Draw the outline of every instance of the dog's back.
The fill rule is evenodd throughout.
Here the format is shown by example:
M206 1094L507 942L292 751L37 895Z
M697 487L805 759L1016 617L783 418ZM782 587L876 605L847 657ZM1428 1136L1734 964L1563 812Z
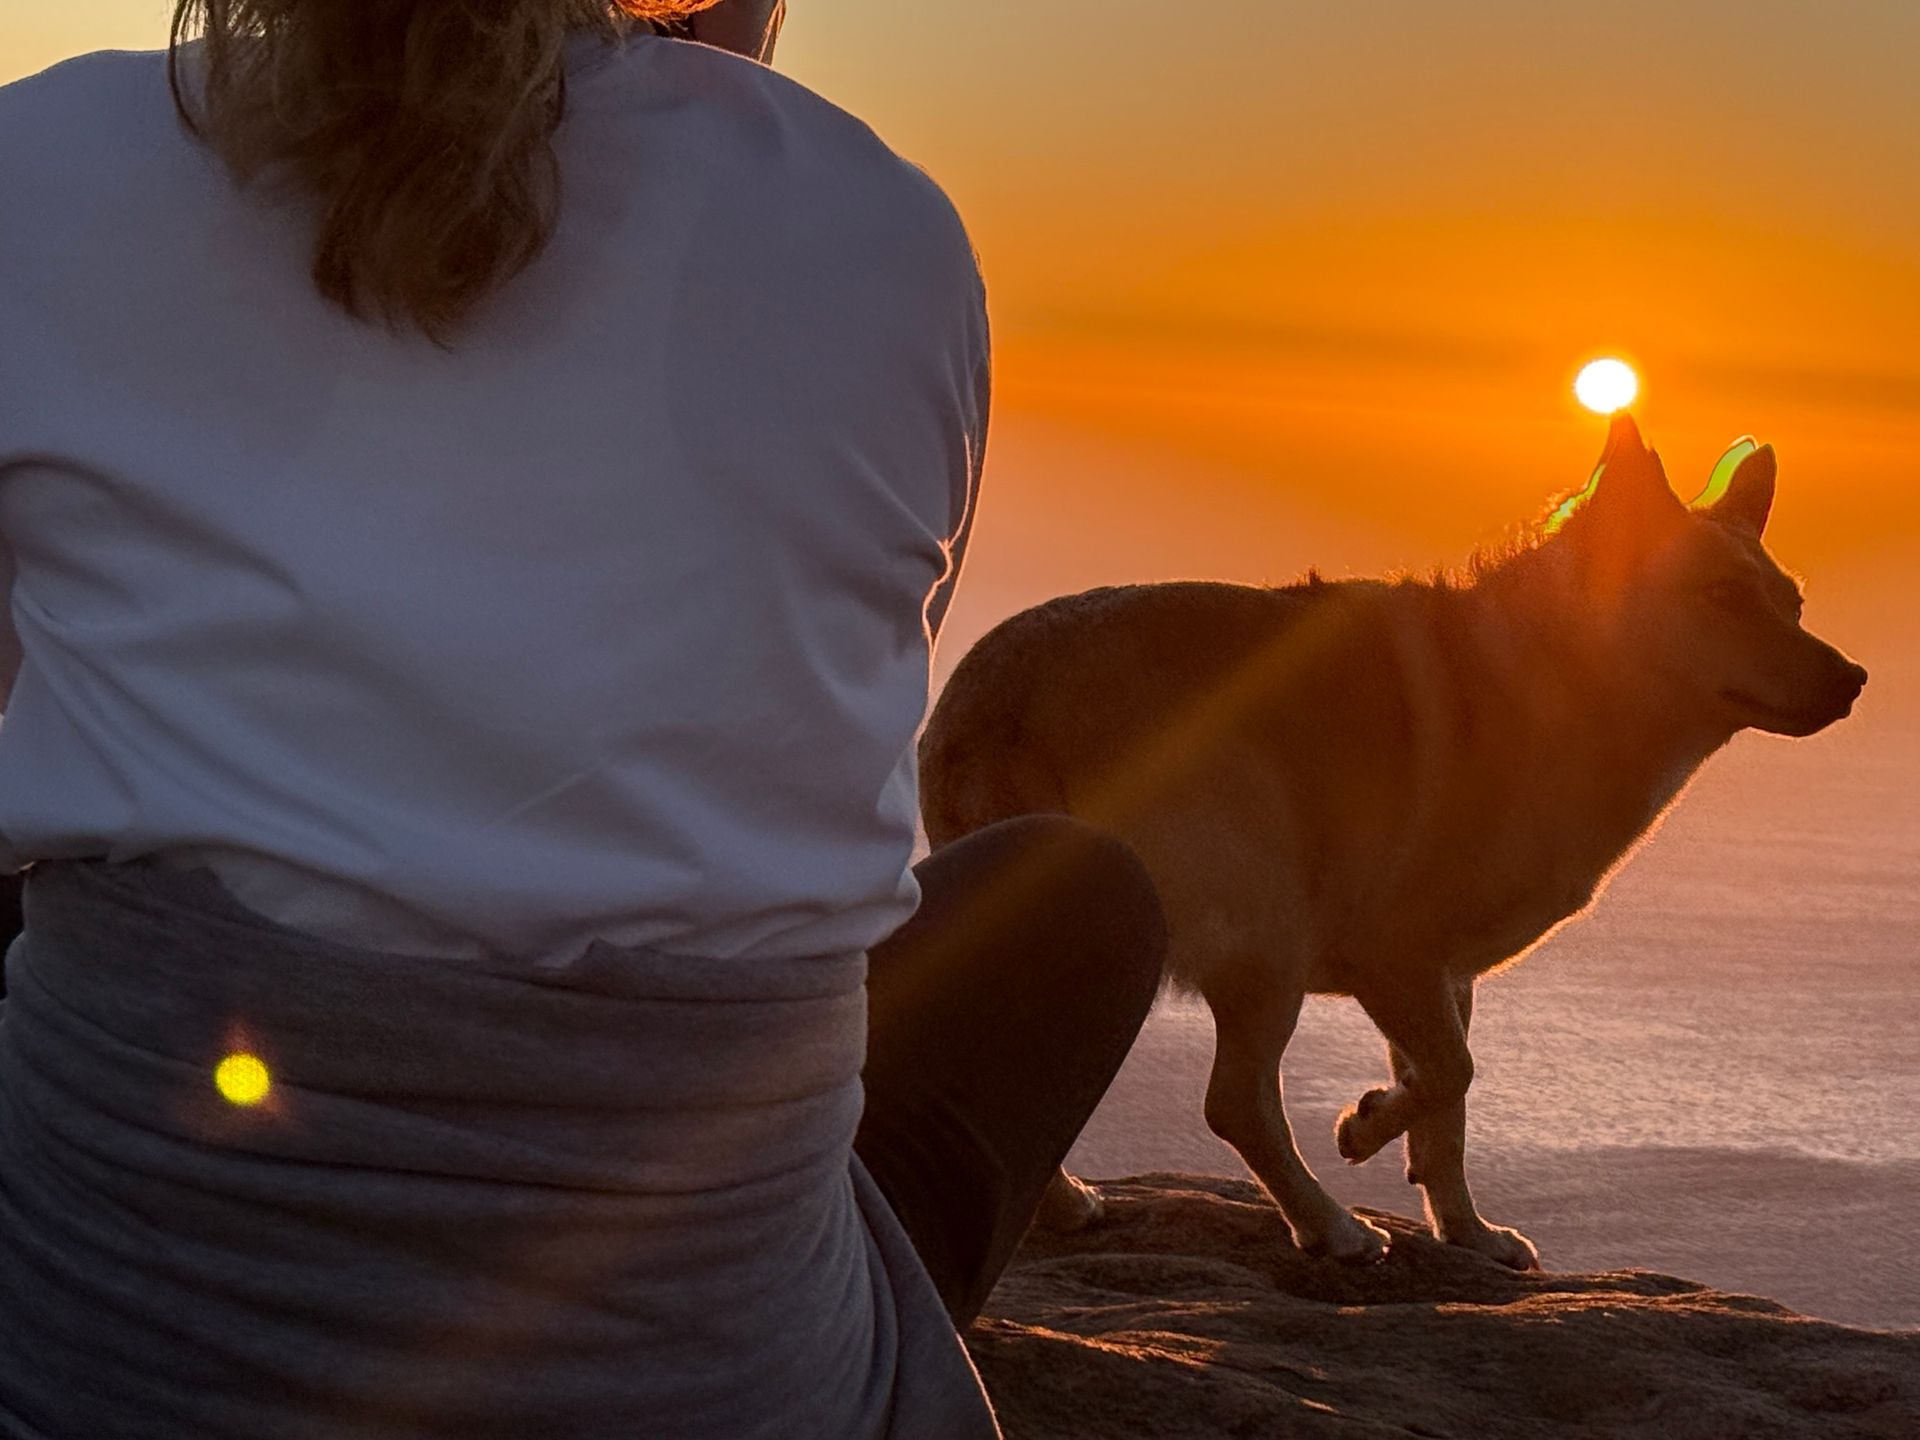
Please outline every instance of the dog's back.
M1448 600L1438 588L1420 583L1312 580L1284 588L1187 581L1111 587L1065 596L1015 616L984 636L953 673L929 722L920 749L923 818L934 847L1004 818L1035 812L1067 812L1127 839L1154 874L1170 917L1170 978L1193 988L1256 953L1321 989L1344 989L1335 937L1393 922L1394 881L1413 862L1404 854L1433 828L1421 819L1444 761L1459 766L1458 675L1449 673Z
M1565 705L1567 652L1511 618L1525 587L1481 591L1471 583L1312 580L1283 588L1191 581L1109 587L1058 598L1012 617L986 635L955 669L920 744L922 815L934 847L1004 818L1035 812L1069 813L1127 839L1155 875L1170 917L1170 978L1200 991L1248 963L1279 966L1316 992L1349 993L1364 969L1420 967L1477 973L1520 953L1589 901L1606 873L1691 770L1619 736L1605 713Z
M935 848L1001 819L1031 813L1113 809L1117 795L1101 804L1097 776L1123 752L1137 764L1141 740L1156 729L1164 731L1199 696L1219 697L1223 685L1316 605L1324 605L1342 586L1313 581L1274 588L1205 581L1109 586L1058 597L1015 614L988 631L960 661L939 698L919 744L922 812L930 844Z

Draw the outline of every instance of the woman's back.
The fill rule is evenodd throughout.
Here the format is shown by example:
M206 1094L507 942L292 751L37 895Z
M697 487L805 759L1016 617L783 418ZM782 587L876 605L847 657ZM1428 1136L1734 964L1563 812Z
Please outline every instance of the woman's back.
M554 139L563 186L557 231L538 261L491 300L453 354L356 323L314 292L310 208L246 195L172 117L164 52L96 52L0 90L0 533L17 553L13 613L24 655L0 731L0 864L83 854L209 864L248 906L310 933L408 952L571 959L594 937L694 956L803 955L858 949L888 933L914 909L912 736L927 703L929 633L950 592L984 443L987 339L979 278L961 223L937 188L851 117L765 67L684 41L635 33L620 50L579 32L567 38L568 110ZM190 91L198 46L180 52Z
M33 865L0 1011L0 1435L21 1436L621 1435L991 1436L996 1428L940 1294L853 1144L865 1103L867 948L915 911L913 735L925 711L931 639L956 574L985 441L987 341L979 276L961 224L939 190L848 116L758 64L676 39L569 35L557 230L535 263L490 299L454 350L358 323L314 289L312 205L244 193L175 119L164 52L95 52L0 90L0 558L12 553L12 633L0 634L0 867ZM180 47L190 93L204 51Z

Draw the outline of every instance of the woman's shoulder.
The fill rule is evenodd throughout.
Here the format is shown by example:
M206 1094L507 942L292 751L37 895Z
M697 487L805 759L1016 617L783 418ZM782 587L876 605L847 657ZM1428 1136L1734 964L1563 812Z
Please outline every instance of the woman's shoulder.
M641 37L631 43L648 47L648 61L668 72L708 113L722 112L729 117L729 129L746 150L785 164L798 182L855 207L868 207L881 217L896 241L918 234L940 259L973 265L977 262L964 220L948 191L924 166L898 152L870 123L794 78L768 65L694 42L664 37Z
M166 52L109 49L86 52L57 60L40 69L0 85L0 136L16 139L26 138L44 121L58 120L98 103L105 92L117 89L124 94L140 75L150 73L156 63L164 67Z
M166 74L167 51L114 50L89 51L62 59L0 87L0 194L7 195L24 223L14 228L0 223L0 254L7 250L3 241L25 237L12 231L46 234L26 220L58 216L67 235L105 223L102 211L131 188L163 197L179 178L179 171L159 160L176 124Z
M10 103L44 96L51 87L70 83L99 74L106 67L118 66L124 69L136 61L149 59L165 52L104 49L85 52L61 58L5 84L0 84L0 98Z

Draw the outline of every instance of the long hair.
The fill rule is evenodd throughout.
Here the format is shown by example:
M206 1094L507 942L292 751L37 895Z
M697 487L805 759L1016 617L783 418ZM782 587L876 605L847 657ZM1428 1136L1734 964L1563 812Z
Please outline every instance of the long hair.
M320 217L310 272L320 294L363 322L375 314L393 331L410 322L442 349L485 298L533 263L550 240L561 202L561 178L550 138L566 113L564 45L571 33L587 29L613 44L635 27L670 28L717 0L178 0L169 42L168 73L176 110L189 133L211 145L243 188L270 170L288 187L318 200ZM180 46L203 29L204 119L191 112L179 81Z

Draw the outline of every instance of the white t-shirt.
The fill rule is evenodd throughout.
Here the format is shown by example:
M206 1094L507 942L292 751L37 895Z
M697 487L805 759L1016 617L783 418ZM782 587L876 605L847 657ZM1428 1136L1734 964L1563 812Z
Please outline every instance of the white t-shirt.
M346 317L310 281L314 209L242 191L174 116L163 52L92 52L0 90L0 585L12 577L11 636L0 626L0 867L82 854L206 865L249 907L307 933L401 953L572 958L595 937L694 956L809 955L867 947L916 908L914 738L927 708L931 648L965 550L987 431L989 342L980 274L963 226L939 188L856 119L767 67L692 43L637 32L615 48L582 31L568 39L568 112L555 140L564 185L557 235L535 265L494 295L453 352Z

